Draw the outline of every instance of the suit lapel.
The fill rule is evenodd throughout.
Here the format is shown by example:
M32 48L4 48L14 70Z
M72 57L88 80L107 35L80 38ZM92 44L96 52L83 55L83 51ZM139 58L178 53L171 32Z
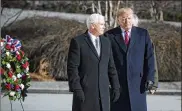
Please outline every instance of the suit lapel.
M86 31L85 34L85 40L94 54L99 60L99 57L95 48L91 40L89 34L88 36L88 31Z
M124 42L121 29L119 28L121 27L117 27L116 30L115 37L114 38L115 40L118 44L120 48L126 52L127 51L127 47Z
M131 32L130 43L129 44L128 51L133 47L135 42L138 37L137 38L138 35L136 31L136 28L134 27L132 27Z

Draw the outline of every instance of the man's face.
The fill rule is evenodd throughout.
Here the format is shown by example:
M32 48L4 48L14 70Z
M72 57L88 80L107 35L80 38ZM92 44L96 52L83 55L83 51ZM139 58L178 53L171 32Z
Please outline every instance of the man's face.
M94 31L96 34L97 35L102 35L104 33L105 27L105 21L103 20L99 21L98 23L94 23L93 25L94 29Z
M132 28L133 20L133 16L132 12L128 11L129 12L126 12L122 14L118 17L118 22L123 29L128 30Z

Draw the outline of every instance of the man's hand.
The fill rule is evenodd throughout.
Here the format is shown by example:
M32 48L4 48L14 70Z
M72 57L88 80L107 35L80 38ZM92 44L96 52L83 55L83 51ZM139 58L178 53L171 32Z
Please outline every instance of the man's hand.
M115 102L119 99L120 95L120 89L113 89L111 92L111 98L112 102Z
M154 86L148 91L152 94L154 94L156 92L157 88L158 87Z
M150 81L147 81L145 85L146 86L146 90L150 90L148 91L152 94L154 94L157 88L157 87L154 86L154 82Z
M83 91L81 90L76 90L75 89L74 94L76 97L78 99L82 102L86 101L85 100L85 96Z

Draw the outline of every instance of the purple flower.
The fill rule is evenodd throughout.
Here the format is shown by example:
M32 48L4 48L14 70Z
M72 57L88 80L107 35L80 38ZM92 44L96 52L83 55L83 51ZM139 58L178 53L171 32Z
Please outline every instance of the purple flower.
M14 87L13 83L12 85L11 83L11 89L15 88Z
M21 93L21 89L20 88L16 90L18 93Z

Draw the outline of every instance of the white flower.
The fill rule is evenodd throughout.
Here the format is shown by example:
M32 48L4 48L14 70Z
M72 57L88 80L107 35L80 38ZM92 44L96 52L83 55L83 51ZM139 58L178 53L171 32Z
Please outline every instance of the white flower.
M4 44L4 42L1 42L1 48Z
M29 67L27 67L26 69L27 73L29 71Z
M20 54L17 50L16 53L17 54L19 55Z
M10 52L6 52L6 55L9 56L10 54Z
M10 93L10 96L14 96L15 94L14 90L13 92L12 90Z
M3 79L3 83L6 83L6 79Z
M11 47L10 52L13 52L13 49Z
M21 78L23 76L20 74L21 73L17 74L17 78Z
M8 63L7 62L6 66L9 70L11 67L12 66Z
M20 86L22 90L24 89L24 85L22 83Z
M12 77L15 82L17 78L14 74Z

